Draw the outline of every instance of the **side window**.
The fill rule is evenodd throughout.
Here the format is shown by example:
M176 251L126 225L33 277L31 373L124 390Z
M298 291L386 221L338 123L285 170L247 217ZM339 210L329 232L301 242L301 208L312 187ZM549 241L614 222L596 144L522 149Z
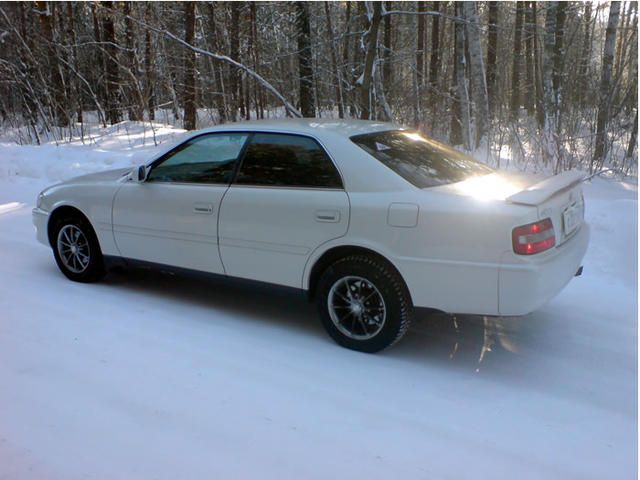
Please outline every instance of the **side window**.
M326 153L316 141L307 137L283 134L258 133L254 135L249 144L243 159L237 179L235 183L247 185L295 187L336 188L342 188L342 183L338 171Z
M153 167L146 181L196 183L228 184L231 180L240 152L248 137L246 133L217 133L197 137L186 142L167 154L160 163Z

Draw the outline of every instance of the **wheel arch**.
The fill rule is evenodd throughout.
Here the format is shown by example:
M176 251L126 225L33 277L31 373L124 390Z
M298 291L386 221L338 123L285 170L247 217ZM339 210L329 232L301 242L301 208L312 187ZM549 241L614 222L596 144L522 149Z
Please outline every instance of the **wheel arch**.
M63 204L53 209L49 216L47 227L47 236L50 244L53 248L53 231L58 220L66 216L73 216L81 218L89 224L93 230L94 236L96 232L95 228L87 215L79 208L73 205Z
M398 274L411 298L410 291L401 273L395 265L384 255L368 247L356 245L338 245L330 248L325 251L314 261L312 266L306 279L307 293L310 300L314 300L319 279L324 271L331 265L342 258L355 255L365 255L377 258L386 264Z

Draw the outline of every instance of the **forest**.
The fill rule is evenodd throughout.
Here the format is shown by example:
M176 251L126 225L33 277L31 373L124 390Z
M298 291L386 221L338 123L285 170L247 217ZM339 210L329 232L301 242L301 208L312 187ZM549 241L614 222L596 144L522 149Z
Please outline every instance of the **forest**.
M397 122L463 149L492 165L557 173L575 167L595 173L606 170L623 176L637 175L638 77L637 2L524 1L510 2L395 1L375 2L53 2L31 2L0 2L0 129L11 132L17 142L35 144L81 137L91 122L105 126L127 121L175 125L190 130L232 121L281 117L355 118Z

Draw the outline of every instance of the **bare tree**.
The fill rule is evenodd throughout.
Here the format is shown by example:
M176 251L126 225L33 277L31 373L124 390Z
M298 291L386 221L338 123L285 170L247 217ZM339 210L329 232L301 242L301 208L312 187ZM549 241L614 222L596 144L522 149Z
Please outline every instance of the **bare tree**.
M359 117L379 120L392 119L418 128L435 137L473 150L485 139L493 152L508 143L519 168L589 168L597 152L594 168L601 166L620 172L637 172L637 132L633 131L637 109L637 3L626 2L619 4L619 25L612 45L606 34L610 2L466 2L340 2L289 4L278 2L208 2L193 6L181 3L126 2L61 3L0 2L0 125L11 127L23 141L70 138L91 131L84 124L98 119L106 126L127 116L134 121L144 118L193 128L238 119L301 115L295 103L303 107L306 115ZM613 50L612 62L601 56L605 48ZM611 63L607 89L602 85Z
M145 94L146 104L148 111L148 117L150 121L155 120L155 96L154 91L155 75L154 60L155 56L151 39L151 33L149 30L145 30L144 36L145 54L145 87ZM147 4L145 10L145 19L148 23L150 19L151 11L151 4Z
M50 3L45 1L37 1L36 6L39 15L42 34L46 43L46 56L45 61L48 67L50 82L49 84L52 91L51 99L53 104L52 109L56 124L60 126L65 126L69 124L69 119L65 109L65 99L63 81L57 62L58 55L54 41L54 25L53 14Z
M515 28L513 48L513 57L512 80L510 112L513 119L517 119L521 102L520 101L521 76L522 56L522 32L524 12L524 2L518 1L516 4L516 11Z
M324 7L330 44L331 62L335 85L335 91L338 108L338 112L339 118L344 118L344 100L342 86L342 77L341 70L338 66L336 47L330 9L331 2L325 0Z
M371 119L372 103L371 87L372 85L374 64L377 56L378 36L379 25L382 17L382 4L379 2L366 2L367 15L369 26L363 37L363 44L365 47L365 57L364 68L360 84L361 92L360 104L361 108L361 119Z
M607 144L606 131L610 116L611 104L611 88L612 72L615 49L617 29L619 20L620 5L620 1L612 1L610 6L602 62L602 71L599 92L599 101L598 106L596 140L594 151L590 167L590 170L593 174L594 166L600 167L602 164L606 155Z
M126 89L126 99L129 107L128 110L129 119L135 121L139 121L143 120L143 112L144 104L140 87L138 83L138 72L139 68L138 63L138 59L136 54L134 25L130 17L131 11L131 2L126 0L123 4L123 12L125 16L125 37L126 59L125 71L128 77L125 83Z
M475 137L473 141L473 146L478 147L482 139L488 135L489 125L488 104L485 71L481 41L480 34L480 27L475 2L464 2L463 7L463 14L467 24L466 32L468 37L468 41L470 70L470 76L473 87L473 116L475 124Z
M465 32L465 25L461 22L456 22L454 29L455 61L454 64L454 114L451 119L451 140L454 145L463 145L465 149L471 148L471 139L470 105L468 87L466 76ZM456 3L456 14L462 17L462 5Z
M524 104L529 116L535 115L536 85L535 75L536 69L536 57L537 53L535 49L535 43L534 38L536 34L536 23L534 2L528 0L525 4L525 24L524 28L525 40L525 60L526 80L524 89L525 93L524 98Z
M196 52L191 50L185 50L184 55L184 90L183 94L184 116L183 121L185 129L190 130L196 129L197 117L197 109L196 103L197 99L196 82ZM188 1L184 3L185 42L189 44L194 44L195 28L196 2Z
M118 55L118 42L116 38L115 26L113 17L114 13L112 9L113 5L111 1L101 1L103 7L102 16L102 29L104 44L105 44L104 51L106 55L105 63L106 107L106 113L108 122L112 124L118 123L121 119L121 106L120 83Z
M297 17L296 16L298 51L299 85L299 91L300 111L304 117L315 117L315 110L313 90L313 71L311 41L311 32L308 8L307 2L296 1L295 5Z
M489 6L487 60L487 89L490 115L494 115L496 110L497 82L496 74L497 70L498 36L498 1L489 1Z

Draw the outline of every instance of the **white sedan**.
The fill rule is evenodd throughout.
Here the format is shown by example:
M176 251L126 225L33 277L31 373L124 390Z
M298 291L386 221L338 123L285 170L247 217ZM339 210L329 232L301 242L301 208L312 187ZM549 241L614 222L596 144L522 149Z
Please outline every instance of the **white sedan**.
M590 235L583 217L582 173L571 171L546 179L533 175L496 171L453 149L410 130L389 123L303 119L228 124L191 133L180 142L159 152L149 163L133 170L115 170L82 176L48 188L39 195L33 217L39 242L52 247L57 265L70 280L87 282L99 280L112 264L141 264L248 279L301 289L317 301L322 322L333 339L345 347L368 352L379 351L400 339L408 328L415 308L423 307L447 312L499 316L525 315L542 306L579 273Z

